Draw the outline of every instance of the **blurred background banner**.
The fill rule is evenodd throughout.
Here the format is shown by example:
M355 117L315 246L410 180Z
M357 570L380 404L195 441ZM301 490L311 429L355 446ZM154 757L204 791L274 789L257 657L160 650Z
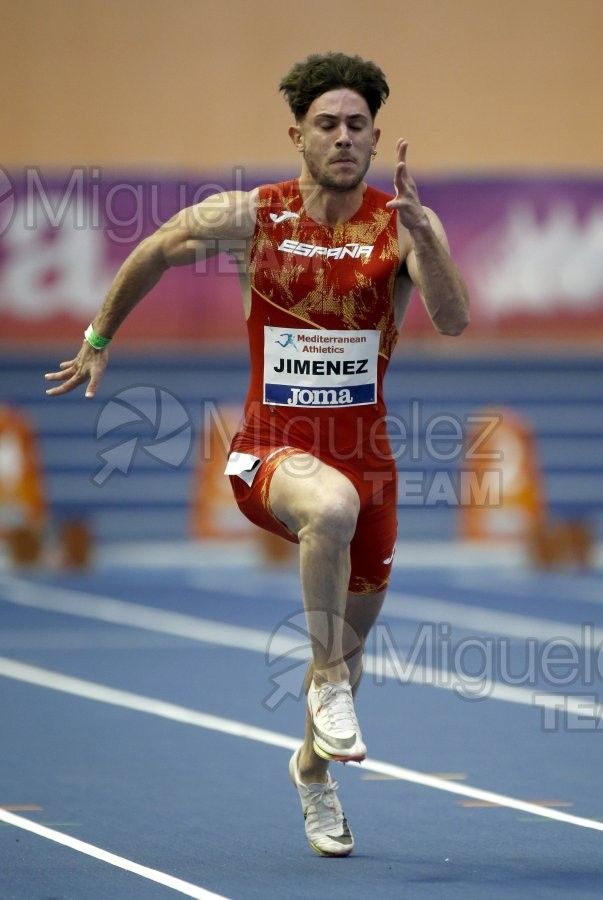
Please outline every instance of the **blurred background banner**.
M97 399L85 400L82 388L63 398L46 398L44 375L75 354L116 272L134 246L177 212L214 194L297 177L300 161L287 134L293 117L277 86L293 64L312 54L335 50L373 60L383 69L392 92L376 118L381 135L367 181L391 193L397 138L408 139L408 168L418 183L421 199L440 216L471 295L472 323L460 339L438 335L415 294L385 384L394 437L402 430L408 441L394 445L400 478L399 539L435 541L509 531L521 519L538 559L583 561L578 539L603 536L603 131L601 123L603 3L592 0L378 0L354 9L346 0L309 0L296 9L276 0L211 4L206 0L24 0L4 7L0 91L3 125L0 152L0 411L0 530L9 531L20 559L63 540L65 559L85 559L85 533L100 541L188 539L244 525L221 479L231 413L235 418L247 390L248 358L236 259L226 253L168 272L120 329ZM494 450L506 464L475 472L464 452L436 453L431 440L437 427L470 438L471 423L486 411L499 423ZM509 504L499 511L484 477L499 476Z
M454 254L469 285L472 301L472 323L465 338L593 339L603 337L603 177L462 177L418 179L423 202L437 211L446 228ZM236 169L227 178L214 175L188 179L165 175L105 174L100 168L82 167L49 176L38 167L2 173L0 208L0 337L4 341L74 342L95 313L121 262L136 245L178 210L220 191L251 187L269 180L265 173ZM122 328L119 342L217 342L237 346L246 341L235 253L199 260L196 266L172 270ZM405 320L404 335L430 338L435 332L416 297ZM389 180L379 176L370 181L389 192Z

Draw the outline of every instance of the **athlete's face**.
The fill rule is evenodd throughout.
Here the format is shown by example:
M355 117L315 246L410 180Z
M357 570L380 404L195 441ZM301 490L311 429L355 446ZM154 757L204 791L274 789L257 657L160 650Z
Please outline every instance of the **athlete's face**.
M374 128L368 105L362 96L348 89L336 89L320 96L314 100L302 121L290 129L290 136L298 150L302 152L306 170L316 184L329 189L342 192L354 189L363 179L370 164L371 156L379 137L379 130Z

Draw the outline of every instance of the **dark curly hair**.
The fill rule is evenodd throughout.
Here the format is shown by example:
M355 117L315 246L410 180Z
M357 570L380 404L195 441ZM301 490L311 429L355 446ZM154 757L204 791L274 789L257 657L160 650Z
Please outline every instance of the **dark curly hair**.
M312 54L302 62L296 63L280 82L279 89L283 93L297 122L303 119L313 101L324 93L339 88L347 88L361 95L366 101L373 119L389 94L389 88L382 70L373 62L364 60L358 56L351 56L341 53L330 52L326 54Z

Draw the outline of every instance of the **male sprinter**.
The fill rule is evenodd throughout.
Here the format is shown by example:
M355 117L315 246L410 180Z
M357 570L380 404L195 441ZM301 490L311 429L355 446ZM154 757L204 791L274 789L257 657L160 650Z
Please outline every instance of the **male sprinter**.
M306 679L307 717L305 740L289 762L290 775L299 792L310 846L324 856L347 856L355 844L327 768L330 761L362 760L367 752L354 710L353 696L361 678L363 644L382 606L390 573L396 536L396 472L386 432L382 382L413 287L417 288L437 331L458 336L469 322L466 286L449 254L447 240L436 214L422 206L406 165L407 141L397 141L393 199L363 181L380 137L374 118L390 92L383 73L374 63L339 53L312 55L292 68L279 85L295 118L288 135L302 158L300 178L246 192L221 193L182 211L137 246L121 268L75 359L60 363L60 370L45 377L62 383L47 393L61 395L88 381L86 396L94 397L108 360L108 344L125 318L171 266L193 264L199 253L210 254L237 241L245 247L242 293L251 353L251 377L243 427L233 440L227 470L239 508L253 523L300 544L301 589L312 643L312 658Z

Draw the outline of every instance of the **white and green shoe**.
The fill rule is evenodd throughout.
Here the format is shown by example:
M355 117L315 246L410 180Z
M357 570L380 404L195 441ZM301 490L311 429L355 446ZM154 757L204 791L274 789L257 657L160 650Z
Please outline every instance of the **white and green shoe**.
M365 758L367 749L364 743L355 712L351 686L347 683L336 684L326 683L317 688L312 680L307 697L307 703L312 722L314 740L313 745L314 750L321 758L343 762L354 761L361 762Z
M338 786L327 772L327 782L305 785L300 781L298 767L298 758L301 747L291 757L289 764L290 779L298 791L304 816L306 836L312 849L320 855L331 857L347 857L354 849L354 840L336 793Z

